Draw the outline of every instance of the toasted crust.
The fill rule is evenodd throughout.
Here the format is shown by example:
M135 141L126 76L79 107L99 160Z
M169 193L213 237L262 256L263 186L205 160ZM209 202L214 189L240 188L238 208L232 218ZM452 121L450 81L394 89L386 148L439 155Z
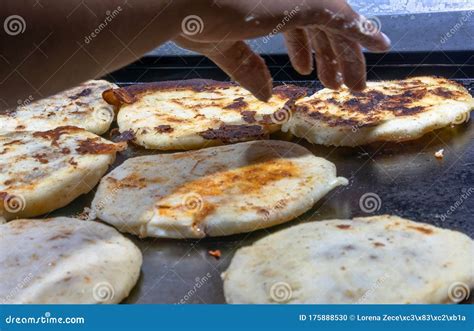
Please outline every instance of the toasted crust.
M104 80L90 80L78 86L49 97L37 101L31 100L27 100L15 109L4 114L0 114L0 133L16 131L40 131L53 129L60 126L76 126L99 135L105 133L109 128L115 116L114 108L105 102L102 98L102 92L108 89L117 87L116 85Z
M128 296L139 276L142 259L141 251L129 240L112 228L98 222L77 220L72 218L59 217L48 219L22 219L0 225L0 268L0 303L14 304L77 304L118 303Z
M409 79L393 81L369 82L366 90L358 93L352 93L346 87L336 91L324 89L311 96L298 101L294 115L291 120L282 127L284 131L289 131L299 137L304 137L310 142L327 145L344 146L352 146L365 144L377 141L402 141L415 139L430 131L452 124L459 124L469 119L469 113L474 107L474 100L467 90L459 84L444 78L432 77L415 77Z
M276 87L272 98L266 103L259 101L246 90L231 82L223 82L195 79L197 80L171 81L136 85L105 91L102 95L107 102L120 108L117 120L121 132L132 131L135 137L134 142L147 148L165 150L194 149L214 145L264 138L270 133L276 131L283 123L289 119L296 99L306 94L306 89L289 85Z
M14 132L0 135L0 216L8 220L16 218L37 216L66 205L78 196L91 190L101 178L115 158L116 152L124 148L124 143L115 144L82 129L75 127L59 127L53 130L34 132Z
M464 299L474 284L474 268L473 263L474 241L464 234L389 215L382 215L349 220L332 220L304 223L272 234L247 247L241 248L236 252L228 269L223 275L225 299L229 303L250 303L341 304L361 303L394 304L421 303L425 304L452 303L462 298L458 291L464 291Z
M121 106L125 104L132 104L139 101L142 96L159 91L163 92L192 91L197 93L202 92L212 92L218 89L226 89L238 87L240 86L233 82L218 81L207 79L191 79L187 80L167 81L139 84L127 86L122 88L114 88L104 91L102 95L105 101L112 105ZM279 98L298 99L306 94L306 89L292 85L286 85L282 86L278 86L273 89L273 94L276 94Z
M289 221L311 208L318 200L335 187L348 183L345 178L336 177L336 170L333 164L323 159L316 157L303 147L291 143L279 141L256 141L203 149L198 151L140 157L129 159L102 179L91 207L100 219L117 227L120 231L133 233L142 237L199 238L207 236L220 236L252 231Z

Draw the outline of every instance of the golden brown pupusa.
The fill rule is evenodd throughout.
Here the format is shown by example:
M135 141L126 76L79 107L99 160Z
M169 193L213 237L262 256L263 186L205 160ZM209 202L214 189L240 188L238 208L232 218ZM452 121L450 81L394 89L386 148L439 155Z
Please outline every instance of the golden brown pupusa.
M116 152L125 148L124 143L115 144L83 129L68 126L46 131L38 131L12 132L0 135L0 216L8 220L16 218L37 216L64 206L80 195L91 190L115 159Z
M207 236L219 236L252 231L289 221L311 208L313 204L336 186L346 184L348 180L336 176L336 170L333 164L321 158L316 157L303 147L288 142L271 140L248 142L209 148L188 152L147 156L130 159L104 177L99 186L91 207L100 219L115 226L121 231L128 232L144 237L199 238Z
M367 89L362 92L352 92L345 87L337 91L326 89L317 92L313 95L299 100L296 104L296 109L291 120L283 126L283 130L288 130L298 137L303 137L313 143L338 146L353 146L365 144L377 141L401 141L415 139L430 131L453 124L459 124L469 119L469 113L474 107L474 102L472 97L464 87L457 83L444 78L434 77L414 77L403 80L372 82L368 82Z
M16 131L41 131L50 130L62 126L75 126L100 135L106 132L109 128L115 116L114 107L106 103L102 97L102 92L108 89L116 88L116 85L104 80L89 80L75 87L59 93L55 95L38 100L28 99L24 101L15 109L10 110L6 113L0 113L0 133Z
M121 133L130 130L134 133L136 143L147 148L167 150L176 149L194 149L212 145L216 145L263 138L280 128L281 124L289 119L295 100L306 94L306 89L290 85L279 86L273 89L273 97L267 102L258 101L251 93L234 83L199 79L188 80L152 83L129 86L104 92L104 97L107 102L120 108L117 120Z

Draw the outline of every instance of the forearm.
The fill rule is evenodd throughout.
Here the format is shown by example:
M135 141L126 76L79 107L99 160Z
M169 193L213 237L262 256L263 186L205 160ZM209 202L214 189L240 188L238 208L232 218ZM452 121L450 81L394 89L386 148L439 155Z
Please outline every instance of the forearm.
M31 97L35 100L47 96L90 78L101 76L135 60L158 45L180 33L181 1L156 0L152 1L142 0L133 1L115 0L43 0L37 3L33 1L4 0L0 5L2 16L7 18L13 15L18 15L23 19L25 24L19 20L17 25L13 25L14 17L0 34L0 97L3 101L0 109L15 107L19 101Z

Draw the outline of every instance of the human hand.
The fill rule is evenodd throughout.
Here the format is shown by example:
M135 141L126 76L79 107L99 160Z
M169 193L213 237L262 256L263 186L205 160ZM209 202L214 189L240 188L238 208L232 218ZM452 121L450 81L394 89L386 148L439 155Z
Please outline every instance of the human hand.
M243 40L278 33L283 33L291 62L296 71L302 74L310 74L313 69L313 51L314 51L318 77L325 86L336 90L343 84L354 90L361 90L365 88L366 70L362 47L375 52L387 51L391 45L389 39L368 20L352 10L345 0L264 0L257 3L251 0L240 1L230 0L204 1L190 1L185 10L188 15L182 21L182 33L173 40L180 46L195 51L208 57L226 72L229 76L262 100L266 100L271 96L272 82L270 74L262 58L253 52Z

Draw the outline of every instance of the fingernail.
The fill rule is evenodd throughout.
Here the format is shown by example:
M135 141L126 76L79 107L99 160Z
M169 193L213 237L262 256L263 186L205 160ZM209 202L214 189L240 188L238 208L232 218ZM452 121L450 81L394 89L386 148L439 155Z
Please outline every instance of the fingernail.
M272 91L271 90L269 91L264 90L260 90L253 93L255 93L254 95L261 101L266 102L270 99L272 95Z
M366 82L364 81L359 81L361 82L357 82L357 84L353 85L350 89L355 92L359 92L363 91L366 87Z
M384 42L389 48L391 44L391 41L387 35L382 32L381 33L381 34L384 40Z
M313 72L314 68L312 66L310 67L300 68L296 71L300 74L303 75L309 75Z

